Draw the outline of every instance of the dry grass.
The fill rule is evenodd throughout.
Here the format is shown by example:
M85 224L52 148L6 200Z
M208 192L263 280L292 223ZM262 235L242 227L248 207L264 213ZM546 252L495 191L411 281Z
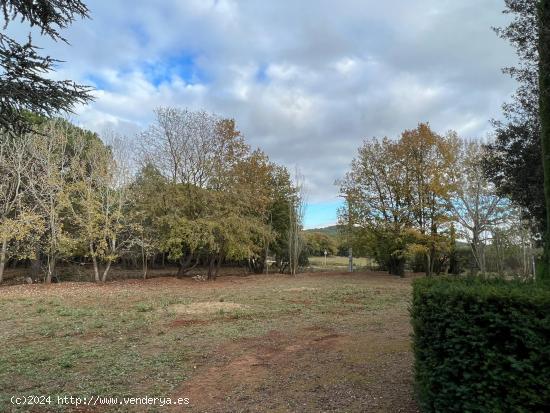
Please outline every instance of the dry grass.
M238 303L226 302L213 302L209 301L207 302L201 302L189 304L188 305L182 304L175 304L168 307L167 308L168 311L172 311L178 314L209 314L229 312L241 309L247 308L248 307Z
M103 285L79 283L1 287L0 295L0 411L30 411L26 408L15 409L8 401L12 395L52 395L153 396L190 397L192 406L181 411L214 412L240 411L279 412L417 412L412 393L409 311L410 281L376 273L315 273L294 277L277 275L263 276L224 276L214 282L198 282L188 279L163 278L113 282ZM147 410L111 406L100 411L163 411L153 408ZM72 411L57 405L39 411Z
M289 288L282 290L284 291L289 292L293 292L310 291L316 291L317 289L318 288L304 287L296 287L294 288Z

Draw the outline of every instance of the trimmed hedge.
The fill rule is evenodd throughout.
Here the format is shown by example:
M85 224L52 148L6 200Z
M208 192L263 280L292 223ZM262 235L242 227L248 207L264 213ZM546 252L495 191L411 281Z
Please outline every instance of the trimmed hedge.
M414 334L415 376L417 397L424 412L550 412L550 289L544 285L475 278L444 278L421 278L414 282L411 313Z

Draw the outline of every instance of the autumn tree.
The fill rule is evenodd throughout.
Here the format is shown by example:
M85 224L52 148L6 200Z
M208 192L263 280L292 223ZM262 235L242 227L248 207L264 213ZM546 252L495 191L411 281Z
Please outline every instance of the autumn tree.
M446 236L442 236L441 230L451 221L449 211L451 194L454 188L453 183L450 177L456 166L456 159L455 155L458 149L458 138L453 131L446 136L442 136L432 131L428 124L420 123L416 129L403 131L398 146L403 165L406 169L405 175L408 179L410 187L406 189L414 222L414 226L418 232L417 251L422 251L426 258L426 274L432 275L437 260L442 258L448 248Z
M33 245L43 231L43 224L42 217L36 212L36 208L28 202L30 190L28 172L31 168L32 159L29 152L33 135L28 133L16 137L6 133L0 136L0 282L2 282L5 265L9 258L30 258L34 256Z
M247 258L249 267L253 272L262 273L267 267L267 260L270 247L282 235L277 233L279 229L277 219L274 215L275 204L282 198L288 199L288 196L280 193L287 188L289 194L291 190L287 187L280 187L285 182L290 185L290 181L284 181L284 176L289 176L285 169L270 161L266 154L259 150L255 150L238 162L228 176L232 176L231 182L227 185L225 190L232 199L231 203L239 208L239 214L253 221L259 231L256 236L250 239L252 248Z
M34 134L30 151L31 162L28 170L28 188L32 195L32 202L36 204L38 212L44 220L45 232L41 240L40 252L46 258L45 269L45 282L50 283L56 274L56 265L60 258L70 254L72 248L71 239L65 227L65 218L63 211L67 204L66 190L68 183L66 176L71 155L80 156L72 150L70 141L71 127L66 121L49 121L42 126L39 133Z
M391 274L403 275L405 262L409 254L420 254L425 260L425 271L429 275L447 259L449 245L447 233L450 221L450 197L454 186L450 178L456 162L455 154L459 140L453 132L444 137L432 131L428 124L421 124L415 129L404 131L398 140L376 139L365 140L351 166L351 170L340 183L342 196L347 200L346 207L340 211L340 224L345 225L350 216L353 222L353 237L365 244L383 268L387 268Z
M224 171L219 170L222 177L204 196L209 199L200 219L203 228L207 228L209 242L205 250L208 263L208 279L214 279L218 273L221 263L227 260L235 262L261 260L263 257L264 245L271 240L272 234L266 220L266 215L268 210L270 189L266 184L269 180L271 169L271 165L266 156L261 151L255 151L247 154L243 154L233 162L227 163Z
M273 186L278 170L261 151L251 151L236 127L234 120L221 118L215 115L200 111L196 112L175 108L160 108L155 111L155 121L141 136L141 147L142 169L139 179L155 180L154 187L147 184L142 188L136 186L138 205L148 211L145 219L152 223L159 238L158 249L167 253L169 258L180 262L178 274L182 275L202 262L208 269L208 277L214 279L223 260L239 261L244 260L250 262L254 268L262 268L266 258L265 251L274 238L271 222L270 212L275 202ZM148 196L139 195L140 190L155 191L158 201L151 201Z
M386 138L382 139L372 138L364 141L351 165L351 169L340 183L340 192L347 201L346 208L339 211L340 224L344 226L352 215L355 228L367 234L364 238L371 238L370 248L377 261L393 275L403 275L409 237L406 232L407 228L411 228L413 217L410 205L410 195L409 178L400 158L398 143Z
M133 239L136 235L130 221L130 216L128 212L129 200L130 173L126 164L128 153L124 149L124 141L119 137L114 136L107 145L97 137L83 131L78 131L73 139L73 144L80 156L70 158L69 181L66 189L67 199L66 203L71 219L69 220L73 227L75 241L80 247L83 254L92 260L94 272L94 281L105 282L112 264L120 257L121 252ZM103 270L99 268L103 263Z
M129 245L129 249L137 248L142 261L143 278L147 278L149 260L161 251L162 228L158 220L166 214L167 208L165 200L168 194L166 188L168 183L164 176L151 164L147 164L140 169L130 185L128 194L129 198L129 207L130 221L134 229L135 236L133 240L133 245Z
M271 175L268 185L270 189L270 203L265 219L273 236L270 242L266 243L264 247L265 251L260 269L268 270L266 260L271 253L275 259L275 263L282 274L287 271L289 264L289 237L291 222L291 205L296 196L297 189L292 180L290 174L287 169L279 165L273 165L273 169Z
M2 191L0 198L0 269L11 259L34 257L37 264L44 267L44 279L48 284L58 276L58 264L74 259L89 260L93 269L93 279L97 282L105 282L113 264L139 256L146 278L149 259L158 254L178 263L180 276L200 265L207 268L208 278L215 279L223 262L246 263L255 271L265 269L270 249L289 268L292 241L288 234L293 221L298 233L302 233L300 221L291 219L298 192L285 168L275 164L261 150L252 150L244 141L233 120L206 113L167 109L158 113L157 123L147 130L143 138L148 144L143 163L135 177L128 162L131 158L119 138L101 139L95 134L76 127L65 121L40 118L29 133L19 135L9 134L0 143L0 187ZM169 150L177 142L178 152Z
M28 150L25 157L29 161L24 171L24 179L23 186L26 196L22 198L24 207L40 217L40 223L44 228L37 242L32 242L35 252L35 259L38 264L44 264L44 282L49 283L57 274L56 267L60 260L74 255L77 251L82 229L75 225L74 217L69 213L75 199L71 198L72 190L84 176L77 176L77 161L85 159L94 144L102 143L93 133L86 132L64 120L59 119L47 120L42 118L33 125L34 132L15 137L17 142L28 136Z
M202 111L195 112L184 109L169 107L160 107L155 110L155 120L141 135L141 148L140 155L143 164L152 164L165 176L175 183L179 183L190 187L205 188L211 186L219 185L223 178L219 171L240 157L247 149L240 134L235 128L235 124L233 120L221 118L215 115Z
M205 198L205 188L201 186L212 166L201 161L214 155L213 145L207 146L206 144L214 134L216 120L205 112L192 112L175 108L157 108L155 112L155 121L141 135L142 146L140 155L143 165L153 168L161 174L167 181L164 187L162 215L156 222L163 228L159 233L164 235L159 245L168 253L170 258L180 261L178 275L182 275L200 261L199 250L203 247L205 235L192 222L199 218L207 202Z

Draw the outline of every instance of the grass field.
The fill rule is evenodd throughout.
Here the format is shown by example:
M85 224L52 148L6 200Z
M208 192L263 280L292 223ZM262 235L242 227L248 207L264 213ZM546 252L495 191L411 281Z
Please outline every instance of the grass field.
M86 283L66 283L50 285L23 285L0 288L0 411L105 411L312 412L331 411L354 412L417 412L412 393L409 311L410 281L376 273L331 273L302 274L294 278L287 276L225 276L214 282L200 282L188 279L160 278L145 281L133 280L97 285ZM56 405L58 396L153 397L189 398L191 405L170 408L154 406L103 406L99 408ZM45 406L15 406L10 403L11 396L50 395L55 403Z
M325 257L309 256L309 262L310 266L314 269L328 269L326 270L340 269L342 270L347 269L349 262L348 257L336 256L328 256L325 263ZM363 257L354 257L353 260L354 269L362 270L369 266L373 266L374 262L373 261Z

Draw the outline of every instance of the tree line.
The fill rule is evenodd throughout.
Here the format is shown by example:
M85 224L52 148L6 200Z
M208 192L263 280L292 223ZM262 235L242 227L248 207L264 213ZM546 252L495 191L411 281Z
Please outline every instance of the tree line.
M517 81L518 87L511 100L502 105L502 119L491 120L494 127L493 139L485 146L479 144L461 145L450 152L457 154L456 160L445 155L453 144L452 136L439 137L440 144L434 146L445 178L441 187L438 183L428 193L432 196L425 199L421 195L429 187L410 176L410 167L405 168L403 162L417 163L419 158L410 153L406 156L396 154L391 142L378 139L366 141L352 165L351 171L341 184L342 194L349 202L340 214L341 222L350 227L350 217L354 219L353 234L363 240L356 245L377 256L382 266L391 268L392 272L400 273L405 261L411 258L411 251L416 251L415 256L420 256L429 274L443 260L450 271L455 265L457 249L454 245L457 236L470 247L476 269L483 271L487 268L486 253L490 249L497 271L505 264L506 258L502 251L520 246L523 274L534 270L534 254L538 257L537 272L541 278L547 278L550 243L548 235L549 185L545 185L550 172L545 171L544 161L548 156L548 49L548 2L539 0L505 0L504 13L510 16L509 25L494 28L497 35L511 44L516 50L518 62L515 66L503 68L503 72ZM380 162L381 186L366 181L371 171L364 167L370 157L374 165ZM389 156L388 160L372 157L375 144ZM390 162L396 163L397 172L385 173ZM396 183L396 174L408 182L404 186ZM535 247L545 249L543 256L532 253ZM406 145L407 138L404 133L397 146ZM420 126L415 132L420 145L422 131ZM368 226L364 219L370 215L374 221ZM362 196L366 203L362 207L358 202ZM404 205L409 205L412 209L404 212ZM379 247L375 248L375 239L379 240ZM401 197L412 192L417 195ZM469 177L461 180L456 177Z
M461 242L468 245L471 252L472 269L485 272L488 245L504 250L506 239L522 246L525 253L524 273L531 273L532 238L525 228L529 224L522 220L521 210L507 198L498 194L496 187L486 176L483 164L489 150L478 141L461 139L453 130L445 135L435 133L427 123L421 123L414 129L404 131L398 139L372 138L364 141L351 165L351 169L339 183L341 195L345 200L345 205L339 212L341 228L350 235L354 250L374 257L381 267L396 275L403 275L407 261L413 270L425 272L429 275L442 272L459 272L457 246Z
M207 123L208 114L193 116L164 110L142 137L142 159L148 163L139 165L139 171L123 172L125 156L115 161L116 145L104 145L92 166L74 165L78 156L94 152L88 146L102 147L95 138L75 138L77 128L62 121L44 121L28 112L51 117L94 99L90 88L67 80L54 82L48 74L55 69L56 59L40 54L30 35L25 43L0 33L0 118L1 136L0 275L8 261L32 261L35 274L43 267L46 281L54 275L56 263L76 253L93 262L96 280L106 279L112 263L128 255L141 257L146 275L148 262L160 257L179 262L181 274L197 262L208 263L212 275L223 260L246 256L215 222L226 200L230 192L216 176L212 160L220 143L226 168L232 155L223 151L228 141L237 153L239 138L204 140L213 129L230 131L231 121ZM548 2L540 0L505 0L505 13L512 15L508 25L494 30L516 48L519 64L503 70L520 84L512 100L503 105L503 120L494 120L495 140L484 148L473 144L469 152L482 152L482 156L467 156L474 178L484 176L487 180L474 187L456 177L458 160L467 150L462 147L453 157L452 136L426 137L427 158L413 151L407 142L416 140L414 130L403 134L396 148L386 138L366 141L340 187L347 202L340 215L356 251L367 250L384 266L399 274L412 253L428 272L456 268L456 239L467 241L478 269L486 269L486 250L491 247L498 263L500 244L532 245L533 240L547 252L539 267L542 275L547 275L548 250L548 186L545 199L543 166L548 138L548 28ZM303 198L297 185L291 185L286 206L271 200L269 213L238 204L248 223L233 221L235 228L263 218L263 225L257 228L255 248L246 237L249 265L260 272L271 247L280 267L293 273L303 258L304 240L299 235ZM79 18L89 18L88 8L79 0L63 2L26 2L3 0L0 5L6 28L15 19L40 29L40 34L65 42L61 32ZM181 191L196 198L161 207L150 205L146 195L137 196L141 180L170 193L165 199L177 199ZM161 135L175 126L171 120L185 117L184 140ZM373 188L365 162L369 159L381 163L378 186ZM209 221L212 230L200 232L191 222ZM444 172L438 178L427 160L432 156ZM102 171L103 178L89 178L87 169ZM100 201L89 194L102 186ZM173 217L185 218L178 229ZM389 158L375 157L378 148ZM240 156L253 158L249 148ZM85 236L73 237L79 228ZM153 215L145 208L159 208ZM405 184L398 184L400 176L405 178ZM480 204L473 211L468 204ZM512 207L500 208L501 201ZM309 249L322 252L315 244ZM487 190L490 197L478 195ZM177 155L182 147L188 152ZM476 212L487 207L486 214ZM51 141L40 137L55 136ZM166 214L161 220L155 213ZM137 214L139 201L143 210Z
M252 150L236 127L234 120L201 111L192 111L175 108L160 108L155 111L155 120L130 146L128 141L112 133L103 138L62 120L29 115L32 131L17 133L3 130L0 142L0 282L7 263L32 266L35 277L51 282L56 276L57 264L76 261L93 266L93 277L96 282L107 281L112 265L124 259L140 265L146 278L150 263L160 260L177 264L180 277L199 265L208 267L208 278L214 279L223 261L246 264L252 271L263 272L269 257L274 257L278 271L296 273L301 253L301 224L302 194L285 167L273 163L260 149Z

